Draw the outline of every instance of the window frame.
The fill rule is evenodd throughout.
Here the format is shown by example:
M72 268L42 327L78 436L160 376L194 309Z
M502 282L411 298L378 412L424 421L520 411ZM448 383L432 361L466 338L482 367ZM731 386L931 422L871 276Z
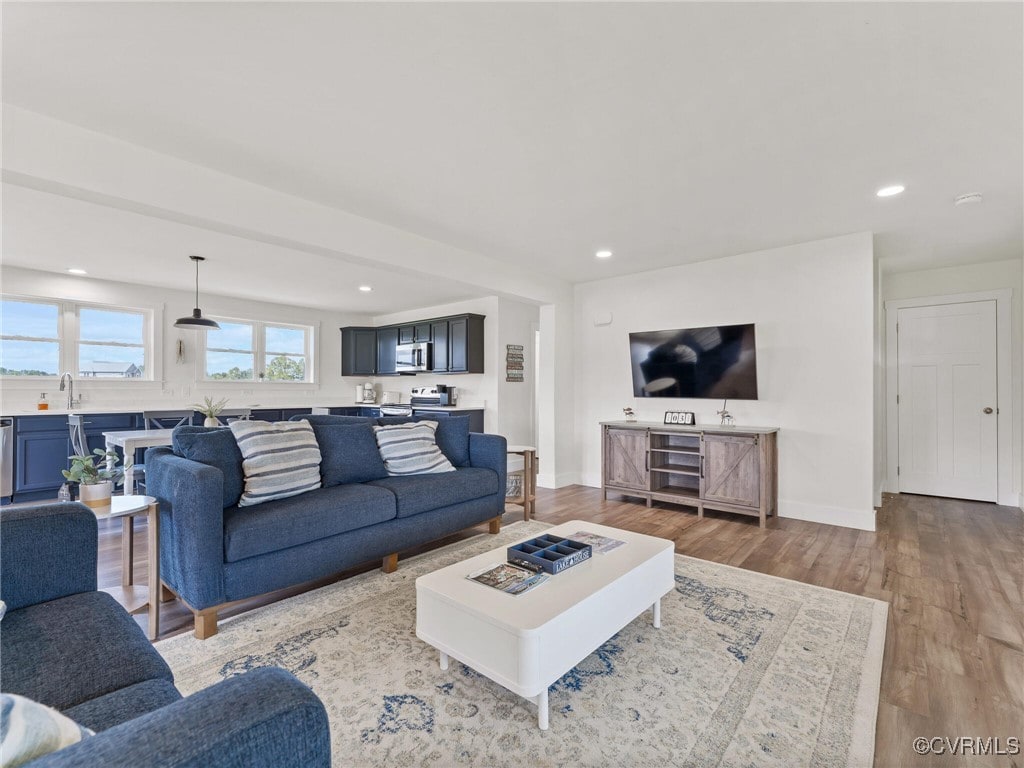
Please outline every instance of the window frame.
M210 378L207 374L207 357L209 350L209 331L202 331L202 341L198 349L196 381L205 384L229 384L237 386L257 385L308 386L318 384L318 375L316 353L316 338L319 325L315 325L283 321L221 316L209 316L217 322L249 325L252 329L251 338L251 353L253 357L253 377L249 379ZM304 335L304 353L279 353L291 357L304 357L306 376L303 380L274 380L266 378L267 332L268 327L303 331ZM249 354L249 350L230 349L217 347L211 350Z
M151 325L152 321L151 314L134 308L129 308L95 305L83 303L74 303L74 319L76 332L75 347L75 363L76 379L93 381L97 380L110 381L154 381L146 375L147 369L151 368L155 350L147 348L147 339L152 336ZM109 346L129 348L143 348L143 376L137 377L87 377L82 375L81 366L81 348L83 344L87 346ZM137 344L119 342L83 340L81 330L81 313L82 309L137 315L142 315L142 344Z
M162 360L157 351L160 346L162 308L129 306L115 304L37 296L2 293L0 300L58 307L58 374L26 376L0 374L0 381L4 381L4 386L13 386L20 382L57 382L63 372L71 372L75 382L87 381L91 384L136 386L143 383L162 382ZM82 308L123 313L140 314L143 319L142 345L127 344L123 346L142 347L144 360L143 377L82 377L80 369L80 330L79 313ZM53 339L2 335L1 340L30 340L53 341Z

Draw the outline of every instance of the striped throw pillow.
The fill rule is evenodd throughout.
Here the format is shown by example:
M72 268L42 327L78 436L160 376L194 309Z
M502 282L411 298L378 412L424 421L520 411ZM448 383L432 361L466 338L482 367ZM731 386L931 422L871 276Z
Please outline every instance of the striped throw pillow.
M419 474L453 472L455 469L436 444L435 434L438 424L434 421L422 421L400 424L374 426L375 437L388 474L392 476L399 476Z
M0 763L5 768L14 768L73 744L94 733L56 710L20 695L0 693Z
M293 496L321 487L320 467L321 454L312 428L307 420L272 423L268 422L239 420L229 425L243 458L242 464L245 480L244 489L237 506L250 506L277 499Z

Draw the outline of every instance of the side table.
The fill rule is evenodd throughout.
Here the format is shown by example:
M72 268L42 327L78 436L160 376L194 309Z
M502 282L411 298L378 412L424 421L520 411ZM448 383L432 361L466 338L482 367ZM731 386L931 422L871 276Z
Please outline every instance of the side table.
M109 506L92 509L98 519L122 518L122 586L101 590L110 594L131 614L139 613L148 606L148 635L151 640L156 640L159 633L160 579L159 570L159 505L154 497L139 495L113 495ZM148 586L144 587L134 584L134 518L144 515L147 519Z
M522 491L520 496L506 499L506 503L521 505L523 508L524 520L530 520L535 513L536 485L537 467L536 448L531 446L513 445L507 445L507 454L514 455L521 455L524 461Z

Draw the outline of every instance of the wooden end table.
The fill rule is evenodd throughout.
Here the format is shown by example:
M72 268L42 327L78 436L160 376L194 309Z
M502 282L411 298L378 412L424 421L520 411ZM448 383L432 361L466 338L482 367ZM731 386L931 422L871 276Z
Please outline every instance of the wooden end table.
M515 445L507 445L507 454L514 455L522 455L524 464L522 490L519 496L506 499L506 503L521 505L523 509L524 520L530 520L535 514L536 484L537 467L536 448L531 446Z
M159 507L156 499L150 496L132 495L113 495L109 506L92 508L98 519L122 518L122 586L100 590L110 594L131 614L139 613L148 606L148 635L150 640L156 640L159 632L160 579L159 570ZM145 516L147 520L148 585L144 587L134 584L134 519L138 516Z

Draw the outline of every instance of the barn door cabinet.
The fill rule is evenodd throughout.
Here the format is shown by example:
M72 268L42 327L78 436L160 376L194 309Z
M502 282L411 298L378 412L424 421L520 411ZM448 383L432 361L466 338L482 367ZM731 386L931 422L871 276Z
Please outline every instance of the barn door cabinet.
M603 465L602 482L604 499L610 491L645 499L648 506L657 501L694 507L701 518L705 508L756 516L763 528L767 517L777 513L777 428L743 427L716 428L711 426L683 427L637 422L608 422L602 424Z

